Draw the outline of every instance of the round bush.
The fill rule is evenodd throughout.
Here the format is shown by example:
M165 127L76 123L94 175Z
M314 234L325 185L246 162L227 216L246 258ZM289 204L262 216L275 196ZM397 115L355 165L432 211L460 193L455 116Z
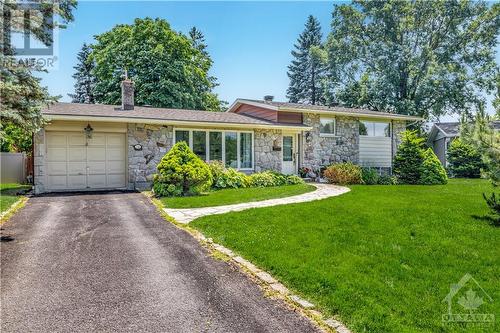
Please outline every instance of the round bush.
M481 174L481 168L483 168L483 164L481 156L477 150L472 145L468 144L458 138L452 141L447 153L448 169L453 177L470 178L479 178Z
M266 172L255 173L250 175L250 182L251 186L256 187L268 187L277 186L276 184L276 180L274 176L271 172L266 171Z
M153 190L156 196L173 196L198 194L209 189L212 183L212 176L208 165L192 152L184 141L174 145L170 151L164 155L157 167L158 172L153 179Z
M424 159L422 165L420 184L428 185L445 184L447 183L447 177L446 172L444 168L439 160L431 148L428 148L423 155Z
M369 185L373 185L378 184L379 180L379 175L375 169L369 168L362 168L362 179L364 184Z
M325 177L329 183L344 185L355 184L362 184L362 172L361 167L350 162L342 163L334 164L330 165L324 172Z

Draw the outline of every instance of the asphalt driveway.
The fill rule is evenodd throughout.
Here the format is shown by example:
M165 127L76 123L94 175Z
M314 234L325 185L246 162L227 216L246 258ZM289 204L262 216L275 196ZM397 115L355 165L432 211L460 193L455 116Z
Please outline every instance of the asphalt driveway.
M1 332L76 332L89 331L198 332L317 332L308 320L290 310L280 301L264 298L261 290L244 275L227 263L214 259L188 234L163 220L149 201L139 193L107 193L49 196L32 198L24 208L2 226L1 261Z

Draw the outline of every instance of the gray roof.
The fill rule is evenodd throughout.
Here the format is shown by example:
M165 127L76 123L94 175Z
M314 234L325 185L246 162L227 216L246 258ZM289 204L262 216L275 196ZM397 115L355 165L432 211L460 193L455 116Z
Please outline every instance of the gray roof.
M257 100L249 99L238 99L236 102L244 103L246 101L253 103L257 103L274 107L280 110L292 109L308 111L308 110L326 112L330 111L334 113L359 114L361 116L373 116L382 117L399 118L411 120L422 119L417 116L411 116L387 112L379 111L375 111L367 109L359 108L352 108L340 106L331 106L315 105L299 103L282 102L274 101Z
M139 122L142 119L189 122L200 123L209 123L232 124L281 126L294 127L306 127L301 125L280 124L247 116L234 113L179 109L175 109L148 107L135 106L133 110L123 110L118 106L114 105L96 104L62 103L56 103L41 112L45 115L53 115L66 116L85 117L89 116L93 117L112 118L118 117L121 118L137 118Z
M437 127L447 136L450 137L455 137L459 135L460 131L460 123L458 122L447 122L445 123L439 123L433 124ZM500 130L500 121L492 121L490 124L492 128L496 130Z

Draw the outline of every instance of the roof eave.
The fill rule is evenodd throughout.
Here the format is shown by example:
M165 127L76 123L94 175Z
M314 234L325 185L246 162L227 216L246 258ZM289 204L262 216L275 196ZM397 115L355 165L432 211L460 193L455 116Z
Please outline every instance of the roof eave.
M94 115L90 116L74 115L44 114L43 116L48 120L77 121L94 121L120 123L138 123L162 125L189 126L211 127L218 128L224 127L225 128L241 128L264 129L282 129L300 131L307 131L312 130L312 127L277 124L263 124L241 123L231 123L196 121L188 121L174 120L147 118L125 117L120 117L98 116Z
M361 118L368 118L389 119L398 120L419 121L423 121L424 119L420 117L402 115L392 114L383 114L379 115L375 114L348 112L343 112L331 110L321 110L311 109L297 108L281 107L278 111L294 112L299 113L314 113L323 114L338 115L351 116Z
M240 105L245 104L263 108L271 110L278 111L279 108L277 106L269 105L270 104L256 102L243 99L236 99L231 105L226 112L234 112Z

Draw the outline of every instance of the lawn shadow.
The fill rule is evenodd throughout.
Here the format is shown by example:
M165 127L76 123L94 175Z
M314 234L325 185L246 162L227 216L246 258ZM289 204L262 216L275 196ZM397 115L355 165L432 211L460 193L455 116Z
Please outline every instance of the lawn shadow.
M500 218L489 215L481 215L483 216L473 214L471 217L476 220L482 221L486 221L487 222L491 225L496 227L500 227Z

